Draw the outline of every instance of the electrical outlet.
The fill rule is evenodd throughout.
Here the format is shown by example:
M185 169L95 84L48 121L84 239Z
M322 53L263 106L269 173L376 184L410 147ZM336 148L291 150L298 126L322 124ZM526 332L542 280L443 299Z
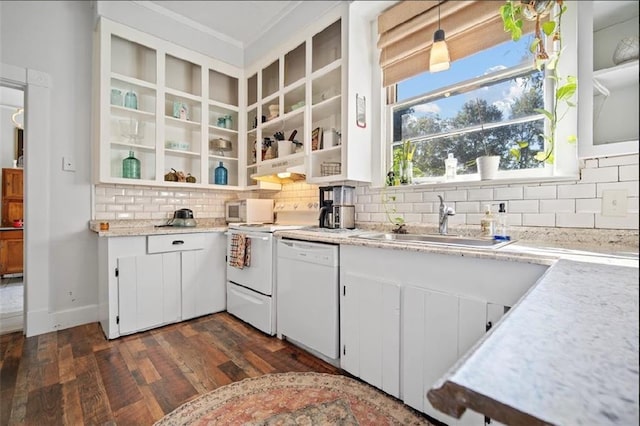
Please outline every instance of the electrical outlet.
M602 216L610 216L623 217L627 215L627 189L621 190L603 190L602 195Z
M71 156L64 156L63 159L63 167L62 167L64 171L75 171L75 164Z

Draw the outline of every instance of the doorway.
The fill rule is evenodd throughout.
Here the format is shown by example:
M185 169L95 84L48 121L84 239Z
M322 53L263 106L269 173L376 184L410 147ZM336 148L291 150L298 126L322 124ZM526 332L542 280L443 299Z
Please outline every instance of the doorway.
M23 192L24 184L24 93L22 89L4 86L0 86L0 167L2 171L0 185L2 189L2 201L0 208L0 334L24 330L24 309L25 303L24 280L24 240L23 235L24 213L24 196Z

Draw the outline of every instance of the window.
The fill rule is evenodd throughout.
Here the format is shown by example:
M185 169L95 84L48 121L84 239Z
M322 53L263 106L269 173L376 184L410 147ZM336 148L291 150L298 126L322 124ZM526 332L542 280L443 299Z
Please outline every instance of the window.
M500 155L500 170L505 171L544 169L544 163L534 159L534 154L544 149L544 140L541 135L544 131L545 121L543 115L534 110L544 107L545 91L548 87L543 74L534 67L529 49L531 36L521 38L517 43L509 40L454 62L448 71L436 73L425 72L396 84L397 99L390 107L392 135L391 147L394 171L398 174L398 165L403 141L410 140L416 145L413 160L414 182L442 180L445 174L445 160L450 152L458 160L457 175L462 176L477 173L475 158L484 155ZM516 172L521 175L527 172Z

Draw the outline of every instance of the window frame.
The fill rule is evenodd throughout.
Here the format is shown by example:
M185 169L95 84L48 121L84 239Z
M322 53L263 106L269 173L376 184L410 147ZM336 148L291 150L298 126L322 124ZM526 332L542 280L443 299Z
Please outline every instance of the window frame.
M466 80L440 88L397 102L386 105L386 118L390 132L386 145L387 169L391 170L393 166L393 148L401 145L403 141L393 141L393 122L394 110L403 108L421 101L425 103L445 97L449 94L462 94L494 83L524 76L537 71L533 63L523 62L517 65L489 74ZM422 142L443 137L469 133L482 128L488 129L544 119L544 114L535 115L507 120L496 123L488 123L481 125L472 126L462 129L409 139L413 142ZM525 178L536 178L552 176L553 165L545 163L543 167L513 170L498 170L496 179ZM546 102L549 96L553 96L554 84L549 82L547 70L543 70L543 98ZM445 181L445 176L414 177L415 184L434 183L441 183ZM479 175L475 173L463 175L457 175L455 179L446 180L446 182L465 182L479 180ZM549 123L545 119L544 124L545 133L549 131ZM397 84L392 92L397 96Z
M444 181L415 183L411 185L401 185L401 187L456 187L462 184L466 187L471 186L490 186L520 183L536 184L554 182L576 181L580 179L580 160L578 154L579 146L585 143L581 135L583 125L578 123L578 111L585 106L576 98L577 106L564 117L556 128L555 160L553 164L536 169L519 170L508 171L506 177L501 170L495 179L488 181L480 181L478 175L465 175L464 180L461 175L454 181ZM374 141L377 147L372 158L378 171L374 175L372 183L374 187L385 187L387 172L392 169L393 117L392 105L385 102L393 86L383 87L382 68L378 64L373 71L374 99L379 102L379 108L375 113L381 119L375 124ZM558 64L558 70L561 75L571 75L586 78L578 69L578 48L580 44L577 32L578 22L577 7L571 7L565 11L562 23L563 27L564 51L562 59ZM578 143L569 144L565 141L571 135L578 135ZM372 42L376 44L376 36L372 34ZM376 49L376 61L381 53ZM378 27L374 21L374 29Z

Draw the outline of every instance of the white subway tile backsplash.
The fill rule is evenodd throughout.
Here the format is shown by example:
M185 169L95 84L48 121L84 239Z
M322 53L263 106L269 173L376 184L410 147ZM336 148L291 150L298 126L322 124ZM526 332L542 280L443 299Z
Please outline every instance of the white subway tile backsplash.
M625 165L619 167L619 181L638 181L639 177L639 164L634 164L632 165Z
M372 212L377 212L381 210L379 204L365 204L367 205L363 205L364 210L362 211L371 213Z
M618 167L613 166L611 167L587 168L582 170L581 177L581 183L602 182L618 182Z
M408 223L420 223L422 219L422 215L421 214L413 213L404 213L404 220Z
M593 228L595 225L594 214L582 213L557 213L556 216L556 227L582 228Z
M595 183L582 184L578 183L579 184L562 185L558 185L558 198L562 199L587 198L594 198L596 195L596 187Z
M599 163L597 159L588 159L584 160L584 168L597 168Z
M468 201L482 201L493 200L493 192L494 192L492 188L481 188L477 189L468 189Z
M418 203L423 201L423 193L421 192L412 192L404 194L404 200L405 202Z
M481 208L481 207L479 202L456 202L454 207L456 212L456 214L461 213L479 213Z
M513 200L509 202L509 211L512 213L539 213L539 200Z
M115 219L118 220L130 220L134 219L134 214L129 212L117 212L115 216Z
M134 203L134 199L135 200L133 196L116 196L115 198L115 202L119 204L130 204Z
M600 213L602 206L602 198L594 198L592 199L575 199L576 205L576 213Z
M494 188L494 200L505 201L510 200L523 199L523 188L520 186L513 186L515 187L510 187Z
M383 197L395 196L397 201L388 203L388 209L396 208L399 213L391 213L392 217L401 216L409 223L422 223L437 226L439 201L438 195L443 196L446 204L454 207L457 214L448 218L451 225L479 225L486 204L491 204L495 214L499 202L507 202L508 223L512 226L570 227L613 229L638 229L638 206L639 202L638 173L638 154L582 160L582 180L571 183L546 182L539 184L506 185L483 182L481 186L467 187L463 184L453 187L436 189L418 186L408 187L372 188L367 184L353 183L356 188L356 221L362 222L388 223ZM284 185L281 192L261 191L249 191L243 192L174 188L137 187L128 185L101 184L94 187L94 214L96 220L110 220L124 218L143 220L157 220L170 218L176 209L185 207L193 209L197 217L224 218L224 201L239 198L272 198L281 202L318 203L318 186L299 183ZM626 189L628 196L628 214L624 217L604 217L600 215L602 191L607 189Z
M639 190L638 182L634 182L626 181L628 182L606 183L598 184L596 197L602 197L602 191L611 189L618 190L627 190L627 197L639 197Z
M539 213L575 213L575 199L563 199L561 200L539 200Z
M599 167L618 166L632 164L639 164L639 157L638 153L633 155L626 155L620 156L604 157L598 158Z
M635 213L630 213L624 217L604 216L596 214L595 216L596 220L596 227L603 229L638 229L639 216L637 212Z
M123 196L125 191L124 188L107 187L106 189L105 187L105 195L108 196Z
M531 226L554 227L555 225L555 219L556 217L554 213L542 213L536 214L524 213L522 216L522 222L523 226Z
M125 208L125 206L124 205L112 204L106 206L106 211L109 212L123 212Z
M557 198L557 188L554 184L553 186L524 186L524 199L553 199Z
M450 191L445 191L443 197L445 202L466 201L467 199L467 191L465 190L454 190ZM433 198L434 200L440 202L436 194Z
M435 212L434 211L434 207L432 203L418 203L414 204L414 212L429 213Z

